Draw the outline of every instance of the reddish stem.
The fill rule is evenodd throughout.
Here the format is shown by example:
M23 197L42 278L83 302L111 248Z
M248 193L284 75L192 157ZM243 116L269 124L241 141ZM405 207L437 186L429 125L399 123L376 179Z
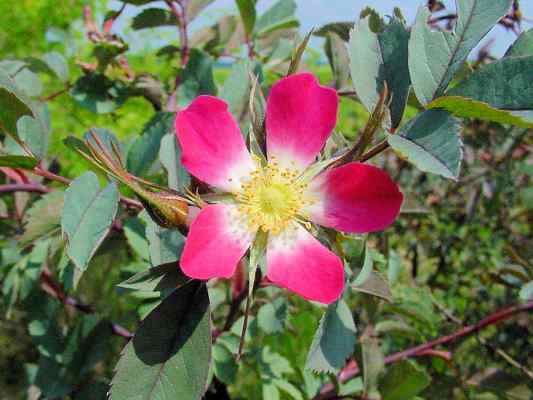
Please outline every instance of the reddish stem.
M488 326L497 324L519 313L533 310L533 301L524 304L505 307L491 314L474 324L466 326L451 334L436 339L400 352L395 353L389 356L385 357L385 364L389 364L415 356L428 355L435 355L431 350L437 346L450 343L466 336L474 334ZM361 370L357 364L350 360L340 373L338 379L339 383L343 383L360 374ZM320 392L313 400L325 400L335 398L335 386L332 384L325 384ZM444 352L439 352L439 356L443 356Z
M45 186L39 183L28 183L26 184L10 184L0 185L0 194L5 193L22 192L45 193L51 192L51 190Z

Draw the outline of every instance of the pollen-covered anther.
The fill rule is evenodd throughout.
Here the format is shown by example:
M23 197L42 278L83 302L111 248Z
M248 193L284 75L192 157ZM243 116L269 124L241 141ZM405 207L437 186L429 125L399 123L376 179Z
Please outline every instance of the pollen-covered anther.
M248 223L251 227L258 228L266 232L277 234L283 231L293 220L298 220L297 216L303 207L310 204L310 201L303 196L307 185L297 180L299 176L298 172L281 168L274 158L266 167L258 167L251 175L249 180L243 184L241 192L237 196L240 211L247 216Z

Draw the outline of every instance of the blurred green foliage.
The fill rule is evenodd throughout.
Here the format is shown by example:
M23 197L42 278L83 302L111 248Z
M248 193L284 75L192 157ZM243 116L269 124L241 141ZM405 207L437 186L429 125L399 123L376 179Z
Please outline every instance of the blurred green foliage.
M362 366L366 354L387 355L457 330L461 325L473 323L500 307L519 302L519 291L533 274L531 131L469 119L462 134L465 151L461 181L457 183L421 172L390 151L371 161L383 168L398 182L406 198L401 217L388 231L369 235L368 252L376 275L389 283L393 303L352 289L344 296L358 329L354 356ZM148 268L153 238L183 241L181 234L158 229L147 217L122 208L119 212L120 225L114 226L77 285L76 272L65 256L59 221L53 220L51 234L19 246L17 242L29 227L30 211L42 194L3 194L0 201L0 274L2 293L0 327L0 371L0 399L38 398L103 399L125 338L112 336L112 320L134 332L140 321L161 302L161 293L116 288L119 283ZM288 399L313 398L319 388L335 377L306 370L307 353L325 309L271 287L257 290L242 360L237 364L234 359L243 322L241 317L218 337L213 352L216 383L205 398L217 398L219 383L235 399ZM500 350L530 371L533 367L531 315L520 315L511 322L484 331L448 348L454 353L452 362L438 357L419 357L394 369L376 370L374 390L383 390L384 398L398 398L383 381L405 373L417 377L415 399L530 399L532 385L524 373L501 357ZM65 54L70 70L69 88L88 71L79 65L100 62L94 50L98 45L86 39L82 18L82 6L90 5L101 23L106 8L101 2L26 0L0 3L0 60L39 57L52 50ZM80 106L61 82L48 75L39 73L44 88L40 98L47 98L52 124L48 155L43 163L51 170L69 178L79 177L90 165L62 143L67 136L81 137L92 127L109 128L116 135L126 158L131 144L145 133L145 127L158 113L148 96L129 97L115 111L99 115ZM157 78L165 90L172 92L176 76L187 77L177 52L168 57L149 51L125 53L129 70ZM256 31L258 58L262 59L264 91L285 73L290 52L279 62L275 58L296 40L293 19L287 18L288 29L272 39ZM348 144L357 141L370 115L367 109L350 94L341 97L337 130ZM237 283L216 280L208 285L214 327L224 327ZM335 65L318 62L315 49L308 50L304 68L313 71L323 85L335 85L339 91L347 90ZM41 271L48 271L60 282L66 296L92 308L86 315L73 307L63 307L41 280ZM338 236L336 240L350 265L361 269L361 238ZM216 59L222 52L220 40L225 25L217 21L216 34L200 47ZM370 380L359 377L339 386L340 393L359 395ZM231 66L218 61L214 68L214 81L219 91L231 74ZM166 186L166 174L157 160L142 176ZM122 69L113 64L105 69L107 77L131 85ZM403 121L413 118L421 107L412 95ZM331 52L340 39L331 35L326 43ZM178 245L170 248L170 257L179 257ZM62 186L41 180L57 189ZM9 138L2 145L8 149Z

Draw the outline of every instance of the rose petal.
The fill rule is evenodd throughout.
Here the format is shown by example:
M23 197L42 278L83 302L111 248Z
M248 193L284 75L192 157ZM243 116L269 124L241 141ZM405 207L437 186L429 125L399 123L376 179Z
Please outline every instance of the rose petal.
M340 258L324 246L300 225L295 223L278 235L270 235L268 240L267 253L267 277L274 283L298 294L307 299L327 304L339 299L344 286L344 271L343 264Z
M315 76L310 73L302 73L289 76L277 82L272 88L268 98L266 116L267 146L269 158L276 157L281 165L285 167L292 167L301 170L313 162L320 151L336 125L338 104L338 96L334 89L320 86Z
M180 262L183 272L191 278L200 279L208 279L216 277L228 278L232 276L240 260L244 255L255 237L255 231L250 230L238 211L237 206L233 205L215 204L203 208L191 224Z
M240 189L241 179L249 175L256 167L246 147L238 126L228 109L227 103L222 100L212 96L199 96L185 109L178 113L175 122L176 134L182 149L182 163L188 171L199 179L209 184L229 192L235 192Z
M397 184L382 170L372 165L353 162L327 171L316 177L310 184L306 195L315 200L315 204L304 209L310 220L324 226L351 233L363 233L383 230L394 222L399 213L403 198Z

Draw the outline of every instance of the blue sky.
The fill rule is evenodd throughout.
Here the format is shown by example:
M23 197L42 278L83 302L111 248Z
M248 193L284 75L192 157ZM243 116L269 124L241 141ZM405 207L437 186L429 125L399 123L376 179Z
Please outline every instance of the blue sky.
M391 14L395 6L400 7L409 23L413 23L418 6L425 4L424 0L296 0L298 5L297 15L301 23L301 32L306 32L314 27L318 27L329 22L355 20L362 8L369 5L384 15ZM235 0L216 0L194 23L190 28L193 30L215 21L219 16L232 12L236 12ZM151 46L151 44L170 41L175 32L170 28L147 31L143 31L139 38L135 35L133 50ZM484 41L495 40L491 51L496 55L502 55L508 47L516 38L515 34L498 26L492 30ZM127 32L126 28L129 24L129 19L138 12L135 7L129 7L117 25L117 29L123 33ZM524 15L533 18L533 1L527 0L521 2ZM273 4L277 0L258 0L258 9L260 13ZM109 0L109 7L114 9L118 8L120 3L114 0ZM452 9L454 8L454 0L444 0L445 4ZM527 29L533 27L533 23L525 22L522 29ZM315 47L320 46L320 41L316 40L311 44ZM472 53L476 54L477 50Z

